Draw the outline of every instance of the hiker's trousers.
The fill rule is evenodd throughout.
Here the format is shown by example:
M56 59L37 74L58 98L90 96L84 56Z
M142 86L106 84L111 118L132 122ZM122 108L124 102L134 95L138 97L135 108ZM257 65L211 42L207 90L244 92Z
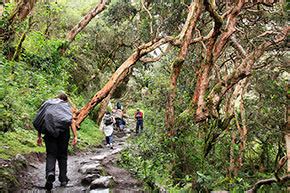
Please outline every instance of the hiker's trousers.
M68 145L70 136L69 129L68 127L65 131L61 132L57 138L55 138L49 135L45 135L44 138L45 143L46 147L46 177L51 174L55 175L55 170L56 160L58 161L59 171L59 181L62 182L68 181L67 174L67 165Z
M137 120L136 127L136 134L138 134L142 132L143 130L143 120Z
M112 144L113 140L113 134L112 134L109 136L104 137L106 138L106 143L108 144Z

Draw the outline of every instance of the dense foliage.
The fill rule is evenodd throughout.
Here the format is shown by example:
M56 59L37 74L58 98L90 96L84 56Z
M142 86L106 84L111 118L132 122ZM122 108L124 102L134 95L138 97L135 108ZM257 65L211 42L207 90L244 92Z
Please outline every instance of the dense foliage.
M127 150L122 153L122 165L144 180L149 189L155 189L164 188L173 192L183 190L188 191L194 188L198 191L205 192L216 190L229 190L232 192L240 192L250 189L258 179L269 178L273 177L276 167L280 158L284 156L285 149L283 137L283 130L285 127L285 121L284 117L286 104L284 71L276 71L274 74L280 78L272 80L269 76L268 70L259 70L252 78L253 83L249 88L248 93L245 97L245 106L247 114L247 125L249 130L243 166L234 177L229 172L230 162L231 133L237 133L236 120L232 120L228 130L223 130L217 120L210 120L205 123L196 125L192 119L187 119L191 115L182 114L182 124L178 133L174 138L168 138L164 125L164 113L165 107L164 98L157 96L163 96L166 91L166 85L162 84L162 75L151 77L151 82L148 86L149 94L142 97L137 95L142 101L134 105L134 107L140 107L145 113L145 131L140 137L132 139ZM270 186L263 186L258 192L269 192L286 191L286 185L274 184ZM215 134L219 134L218 139L210 144L213 146L208 155L205 155L206 149L210 140ZM238 157L240 141L238 137L234 144L234 155ZM143 77L147 77L150 70L144 70L142 78L136 81L146 81ZM184 92L182 96L182 100L190 100ZM157 71L161 72L162 66Z
M286 174L285 167L276 172L278 163L286 154L284 135L285 127L286 87L289 76L289 69L285 44L280 42L276 43L276 36L284 27L287 13L285 3L269 4L247 4L238 16L233 14L236 20L234 39L227 39L225 46L216 58L206 52L213 52L206 38L212 29L219 29L211 40L217 42L222 39L219 35L230 31L225 18L231 13L224 14L221 26L211 24L220 22L216 15L225 13L228 6L225 2L215 5L217 9L212 10L207 6L214 1L193 1L203 4L201 14L194 27L192 39L197 39L203 35L204 40L189 44L186 59L180 63L181 47L186 39L179 39L185 26L190 9L190 1L160 3L146 0L136 1L108 1L103 11L93 19L70 42L66 38L73 28L81 26L80 19L96 6L97 1L68 1L31 3L29 15L16 8L21 4L9 3L1 4L0 37L0 72L0 109L0 160L8 160L20 153L44 152L44 147L36 147L36 133L32 126L32 121L38 108L46 99L54 97L60 90L68 93L74 106L81 108L99 90L103 88L111 76L134 51L139 50L148 42L157 42L164 37L169 36L179 41L168 42L154 49L128 69L126 77L119 82L110 98L117 99L123 103L130 117L138 106L144 112L145 126L144 134L130 139L128 148L122 153L120 164L145 182L145 186L148 190L163 189L170 191L191 191L208 192L212 190L226 190L237 192L250 189L257 180ZM99 105L81 125L79 133L79 149L84 149L100 143L102 135L95 123L98 112ZM286 185L282 183L275 183L268 186L262 186L259 191L285 191ZM200 85L206 85L203 96L198 99L204 102L198 105L194 101ZM173 124L168 127L166 118L170 108L174 110ZM203 105L205 106L201 114L207 114L200 122L196 121L196 111ZM176 84L169 81L174 79L174 67L180 67ZM250 64L253 60L252 66L242 72L238 71L243 64ZM173 106L168 102L173 91L175 95ZM264 42L270 42L268 48L258 47ZM207 66L210 70L208 74L204 73ZM258 56L259 50L263 50L262 56ZM8 176L5 170L0 176ZM213 103L219 96L221 101ZM158 60L148 62L148 58Z

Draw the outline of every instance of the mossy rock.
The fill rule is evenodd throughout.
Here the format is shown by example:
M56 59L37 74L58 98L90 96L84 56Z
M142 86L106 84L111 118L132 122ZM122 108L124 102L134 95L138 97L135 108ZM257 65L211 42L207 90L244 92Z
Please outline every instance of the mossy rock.
M2 167L1 165L0 172L0 192L12 192L16 190L16 187L19 187L19 183L16 177L16 171L14 167L9 168L7 167Z

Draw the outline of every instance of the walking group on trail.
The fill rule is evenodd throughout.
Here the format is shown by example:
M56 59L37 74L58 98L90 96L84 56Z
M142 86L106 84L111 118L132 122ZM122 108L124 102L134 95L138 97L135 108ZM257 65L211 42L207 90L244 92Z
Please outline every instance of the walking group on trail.
M50 99L43 103L37 113L33 123L38 132L37 145L42 146L42 134L44 134L43 140L44 139L46 150L46 166L45 170L46 178L45 188L49 191L52 190L55 179L55 169L56 161L58 162L59 172L58 178L60 182L61 186L66 186L69 180L67 176L67 165L68 147L70 136L70 128L73 134L72 146L77 144L77 130L73 123L73 110L69 101L68 97L65 93L61 93L54 99ZM123 107L119 101L112 112L107 111L104 116L101 122L100 128L104 133L107 147L113 148L113 136L114 128L124 133L126 122L123 117L127 117L123 111ZM143 130L143 114L138 107L138 110L133 114L136 121L136 135L140 134Z

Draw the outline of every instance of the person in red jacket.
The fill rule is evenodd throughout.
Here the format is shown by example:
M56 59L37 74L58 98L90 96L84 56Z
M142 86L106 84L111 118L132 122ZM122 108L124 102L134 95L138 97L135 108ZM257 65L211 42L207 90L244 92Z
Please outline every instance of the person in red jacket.
M134 116L136 121L136 134L140 134L143 130L143 114L138 107L137 111L136 111Z

